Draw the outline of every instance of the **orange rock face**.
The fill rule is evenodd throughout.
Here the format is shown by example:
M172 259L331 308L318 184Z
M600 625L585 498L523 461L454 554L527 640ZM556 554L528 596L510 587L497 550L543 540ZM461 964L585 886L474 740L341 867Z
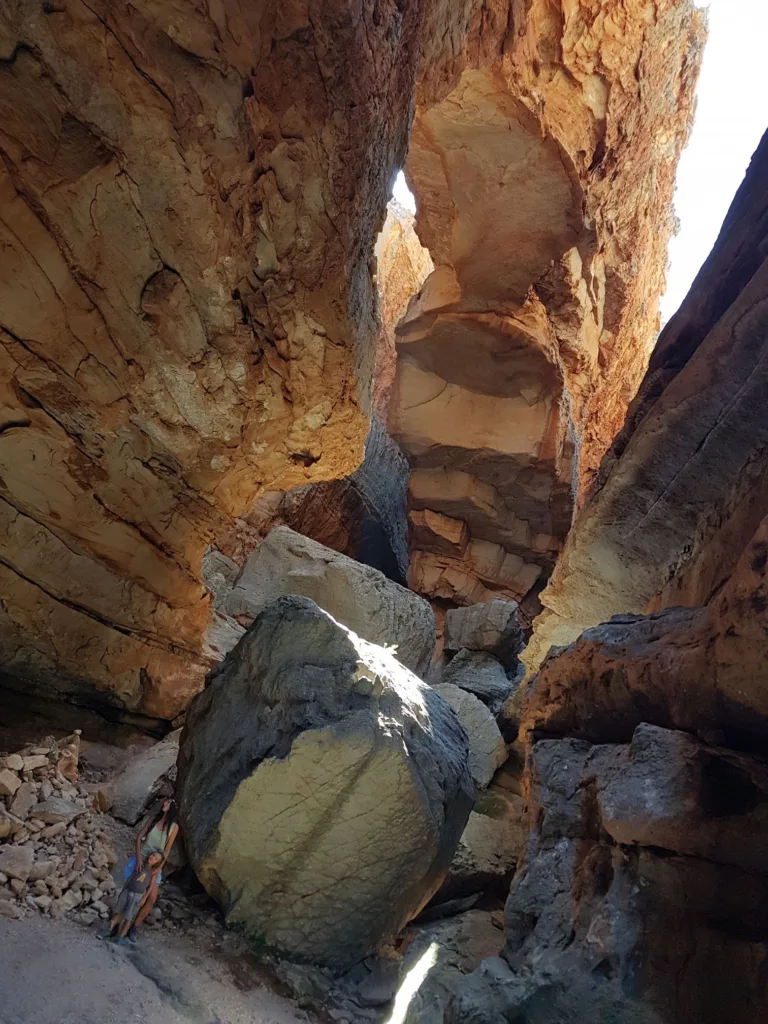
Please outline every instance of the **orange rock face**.
M420 547L423 530L416 533L410 583L428 595L464 604L499 593L520 599L543 584L567 533L578 497L587 493L603 453L622 423L627 403L639 384L658 326L657 299L663 287L675 167L687 134L703 35L702 17L689 2L635 3L497 2L472 8L465 38L454 38L450 59L435 42L431 76L420 89L406 171L417 202L416 229L436 266L397 329L398 361L388 425L412 463L410 506L463 521L471 536L463 550L450 553ZM438 20L430 39L445 40L447 27Z
M420 41L429 4L365 1L352 11L342 0L239 3L48 5L22 0L0 11L0 229L3 253L0 270L0 673L9 684L97 699L172 719L202 682L209 597L199 578L202 553L250 507L261 491L345 476L362 459L378 323L370 262L392 179L404 156Z
M551 645L569 644L585 629L618 614L658 610L671 605L701 606L726 583L749 538L768 512L768 425L764 408L768 385L768 336L766 239L768 235L768 136L762 142L727 217L718 240L681 307L662 333L645 379L601 471L600 486L576 522L542 600L545 605L525 657L531 670L541 663Z

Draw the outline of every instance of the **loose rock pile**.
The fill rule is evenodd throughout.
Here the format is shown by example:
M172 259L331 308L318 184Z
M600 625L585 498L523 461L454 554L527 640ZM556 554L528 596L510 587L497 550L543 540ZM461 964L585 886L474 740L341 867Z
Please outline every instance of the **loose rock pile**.
M104 797L98 784L79 782L78 776L79 732L62 741L48 739L38 746L31 746L9 755L0 754L0 917L19 918L34 910L56 918L68 913L87 925L109 915L108 900L116 887L110 871L118 858L108 841L99 811Z

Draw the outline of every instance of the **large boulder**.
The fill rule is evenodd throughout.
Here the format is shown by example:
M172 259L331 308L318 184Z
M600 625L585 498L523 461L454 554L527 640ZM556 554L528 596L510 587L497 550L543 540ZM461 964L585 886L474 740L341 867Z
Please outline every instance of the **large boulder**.
M447 704L388 653L344 628L307 598L291 596L267 606L191 705L181 743L178 784L181 817L191 862L204 886L223 908L227 919L290 957L332 966L352 965L394 936L440 888L473 803L466 734Z
M421 676L427 671L435 644L435 616L428 602L385 577L381 572L345 556L284 526L275 527L244 564L224 605L225 614L240 621L250 622L270 603L285 595L298 595L310 598L342 624L372 643L397 647L396 656L405 666Z

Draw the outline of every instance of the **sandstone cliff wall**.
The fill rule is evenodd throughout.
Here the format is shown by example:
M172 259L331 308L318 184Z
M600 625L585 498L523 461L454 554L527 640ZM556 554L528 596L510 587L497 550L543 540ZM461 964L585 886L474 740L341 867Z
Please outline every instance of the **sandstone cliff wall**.
M663 289L675 167L688 130L703 36L702 15L689 2L619 3L502 2L465 4L466 34L451 36L445 23L435 21L429 77L420 88L406 171L418 204L416 229L436 266L398 328L398 363L390 412L390 429L411 460L410 504L416 512L440 513L430 527L418 516L410 584L429 596L461 604L490 599L494 593L518 599L541 588L553 566L580 496L588 492L601 457L621 425L628 402L640 382L658 327L657 298Z
M717 242L680 309L663 332L638 395L602 469L600 487L575 524L542 601L547 608L535 623L534 636L526 656L530 668L538 665L552 644L570 643L584 629L619 613L658 609L675 604L694 606L704 604L727 580L748 539L768 512L768 427L763 410L768 387L768 264L765 257L768 234L768 138L763 139L726 219Z
M0 548L0 670L6 682L174 717L200 685L208 664L201 654L210 601L198 575L203 554L265 490L346 476L362 459L378 326L370 262L394 174L404 160L421 35L430 4L329 1L178 3L46 5L15 0L0 11Z

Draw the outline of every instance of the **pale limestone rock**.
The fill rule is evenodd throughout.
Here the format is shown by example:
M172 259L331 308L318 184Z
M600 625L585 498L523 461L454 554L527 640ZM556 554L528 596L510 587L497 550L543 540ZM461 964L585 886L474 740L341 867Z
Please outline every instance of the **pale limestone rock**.
M471 37L466 41L436 16L428 58L444 71L438 83L426 80L419 93L405 174L417 201L416 230L436 265L397 328L398 362L390 410L390 429L411 460L415 476L444 466L471 476L475 491L491 486L498 499L494 513L471 510L475 525L465 520L473 538L495 542L540 570L520 577L516 593L521 599L549 574L569 526L578 491L585 493L644 370L657 331L657 299L663 287L676 161L687 137L703 30L702 20L689 3L666 5L649 17L641 4L624 5L620 32L609 15L582 0L573 4L531 5L512 11L503 4L468 13ZM455 602L478 599L467 582L452 593L445 579L426 594ZM528 543L508 538L511 517L526 526ZM426 507L462 519L463 514L439 501ZM479 579L483 588L507 590L506 582ZM410 574L418 587L431 578L423 571ZM656 57L646 61L651 38ZM450 39L450 60L441 50ZM412 479L411 500L420 490Z
M9 811L19 819L23 821L34 807L37 803L37 796L33 784L29 782L24 782L17 790L13 799L10 803Z
M487 707L472 694L450 683L441 683L433 689L447 702L466 731L469 738L469 766L472 777L478 789L486 789L497 769L503 764L507 757L506 746L493 716Z
M746 543L768 511L765 453L768 428L763 406L768 384L766 295L768 280L765 180L768 176L768 139L763 138L713 249L681 307L662 332L641 387L600 473L597 489L574 525L555 572L541 598L545 611L538 617L525 660L531 673L541 665L550 647L569 645L586 629L619 615L659 611L671 606L701 607L726 583Z
M396 645L396 657L419 676L426 672L435 644L435 614L423 599L388 579L378 572L284 527L275 527L245 563L226 601L225 608L228 615L250 621L271 602L284 595L294 594L310 598L340 623L370 642L388 646Z
M21 781L15 771L3 768L0 772L0 796L12 797L17 791L21 785Z
M0 870L11 879L16 879L24 883L29 876L34 860L34 851L30 845L18 846L6 846L0 849Z
M434 0L350 20L347 0L333 0L316 12L301 4L243 6L231 0L212 7L114 4L45 11L36 3L20 0L3 19L0 92L8 140L0 182L3 258L0 293L4 332L0 336L0 469L6 501L0 502L0 661L19 686L34 685L173 720L201 686L211 660L203 648L210 603L198 572L204 549L232 529L262 491L342 478L359 464L367 429L378 322L371 264L394 173L403 164L411 118L415 77Z
M172 796L172 788L167 777L177 760L181 730L175 730L160 742L149 748L134 754L109 785L109 793L111 797L111 813L116 817L132 825L136 824L154 799L161 795Z

